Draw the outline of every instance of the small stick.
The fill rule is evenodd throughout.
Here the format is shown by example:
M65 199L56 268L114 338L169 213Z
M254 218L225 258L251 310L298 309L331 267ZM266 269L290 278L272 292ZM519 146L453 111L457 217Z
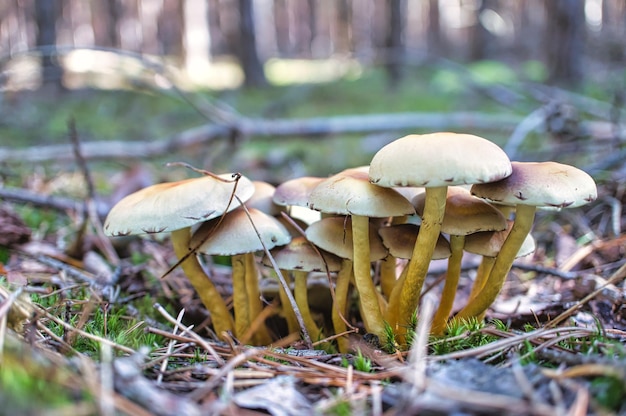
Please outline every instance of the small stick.
M164 317L171 323L181 328L183 333L185 333L192 337L197 343L208 351L213 357L218 364L222 364L225 362L223 360L212 347L212 346L203 339L196 333L192 331L192 327L187 327L182 324L175 319L159 304L155 302L154 307Z

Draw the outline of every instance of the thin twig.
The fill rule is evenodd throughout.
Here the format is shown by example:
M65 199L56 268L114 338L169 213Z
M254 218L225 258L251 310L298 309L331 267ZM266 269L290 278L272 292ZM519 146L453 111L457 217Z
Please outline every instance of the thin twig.
M191 327L187 327L175 319L159 304L155 302L154 306L160 314L172 324L181 328L183 334L187 334L195 340L198 344L209 352L218 364L222 364L225 362L223 360L212 347L212 346L203 339L196 333L191 330Z

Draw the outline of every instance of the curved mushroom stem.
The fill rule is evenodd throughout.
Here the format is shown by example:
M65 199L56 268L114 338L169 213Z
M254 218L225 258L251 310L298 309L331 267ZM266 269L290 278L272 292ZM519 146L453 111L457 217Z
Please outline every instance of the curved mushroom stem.
M191 283L204 305L210 313L215 332L220 339L223 339L222 332L232 332L234 327L233 319L223 299L215 286L211 281L198 261L196 255L191 254L180 264L183 271ZM189 254L189 243L191 235L191 229L188 227L171 232L171 239L176 256L180 259Z
M398 314L395 322L389 321L391 325L399 330L397 339L399 343L404 342L406 331L402 324L408 323L418 306L422 288L427 274L429 265L440 233L446 204L447 186L426 188L425 195L425 204L420 228L410 261L407 266L408 270L404 279L398 280L394 289L400 291L398 298L399 305L390 305L391 309L398 307Z
M235 318L235 336L241 339L250 326L250 315L248 295L246 288L246 282L245 253L231 256L232 274L233 298L233 307Z
M347 300L350 282L353 275L353 262L348 259L343 259L341 268L337 275L335 289L335 303L332 312L332 321L335 334L338 334L346 332L347 326L345 321L347 308ZM347 353L349 349L348 339L344 337L337 338L338 348L340 353Z
M468 303L472 301L484 287L495 262L496 257L483 256L482 260L477 269L476 273L476 277L469 296L468 299Z
M487 280L483 288L457 315L454 319L461 319L471 317L479 317L485 312L494 301L502 288L516 256L520 249L526 237L530 232L533 224L536 210L536 206L526 205L518 205L516 208L516 214L514 223L510 232L502 246Z
M245 258L245 282L249 306L249 319L251 324L253 324L255 319L260 315L263 309L263 305L259 286L258 269L253 252L244 254ZM261 322L255 330L252 337L254 345L268 345L272 343L272 338L265 323L266 322Z
M439 306L434 316L431 328L431 332L435 335L440 335L444 332L449 315L452 310L460 275L461 269L465 236L455 235L450 235L450 241L451 255L448 259L448 265L446 278L440 301Z
M279 283L279 295L282 309L283 317L286 321L289 333L299 333L300 329L297 319L290 302L284 287ZM285 270L281 270L282 274L285 279L287 284L290 285L291 281L291 276L289 272Z
M355 285L359 294L360 303L364 312L362 317L367 331L383 339L384 333L384 324L382 314L379 305L378 296L371 275L370 249L369 236L369 218L364 216L352 215L352 222L353 252L353 266L355 281Z
M382 293L388 300L397 281L396 274L396 258L392 255L388 253L388 256L379 262L380 266L380 284Z
M314 320L310 310L308 301L307 272L301 270L293 271L294 275L294 295L298 308L299 308L307 330L312 337L317 340L323 338L322 332Z
M408 264L402 271L397 280L396 284L393 289L389 297L388 306L385 312L385 319L391 326L396 336L399 332L400 323L399 320L399 301L400 297L401 287L404 283L406 279L406 275L408 271Z

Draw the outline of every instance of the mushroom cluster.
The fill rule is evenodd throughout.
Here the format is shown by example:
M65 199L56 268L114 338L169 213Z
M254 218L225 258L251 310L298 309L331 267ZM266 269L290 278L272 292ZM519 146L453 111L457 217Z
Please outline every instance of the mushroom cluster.
M369 166L347 169L327 178L298 177L274 188L253 183L243 177L234 182L228 175L206 177L146 188L122 200L111 210L104 229L111 235L120 235L172 231L172 242L181 265L213 319L213 324L218 337L226 331L257 344L271 344L279 334L271 333L263 323L254 322L264 308L258 279L282 277L294 287L280 286L275 300L281 302L281 314L290 332L299 330L316 338L336 334L339 351L350 349L345 330L362 322L365 331L388 346L390 333L400 346L407 342L408 326L418 312L419 301L431 260L448 258L447 273L438 308L432 321L432 333L443 334L450 319L482 318L499 293L515 258L535 250L530 234L536 209L578 207L597 198L596 184L588 174L574 167L554 162L511 162L502 149L490 141L474 135L443 132L401 137L378 150ZM197 253L232 255L234 313L230 312L198 260ZM465 250L484 256L467 305L451 318L460 272L461 261ZM307 274L320 271L328 275L333 302L330 319L317 319L307 298ZM322 213L307 222L288 220L296 208ZM259 267L261 250L265 252L263 263L277 268ZM190 187L193 197L184 196L183 189ZM359 310L360 321L352 314Z

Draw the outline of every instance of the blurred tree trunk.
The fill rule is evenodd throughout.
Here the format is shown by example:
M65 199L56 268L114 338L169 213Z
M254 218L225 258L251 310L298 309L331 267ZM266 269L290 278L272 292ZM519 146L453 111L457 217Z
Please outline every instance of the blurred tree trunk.
M481 16L486 10L493 9L497 6L493 0L480 0L478 9L477 9L474 21L474 25L470 28L470 61L475 61L489 58L491 54L490 52L494 49L494 45L497 40L493 34L487 30L481 20Z
M118 47L120 44L120 34L118 29L119 17L121 13L119 1L114 0L102 2L91 2L91 22L94 33L95 46L110 47Z
M246 87L264 87L267 83L263 66L259 58L256 43L256 37L254 19L253 0L238 0L239 8L239 29L240 33L238 49L239 60L243 70L245 79L244 83Z
M309 56L315 58L316 56L316 40L318 35L317 30L317 5L318 3L314 0L307 0L308 10L309 41L308 48L309 46Z
M397 87L401 80L402 76L402 69L404 58L403 42L402 37L404 24L403 19L405 4L403 0L387 0L387 26L385 42L386 53L385 54L385 65L387 73L387 77L391 87L393 88Z
M351 26L352 15L351 8L351 0L339 0L336 2L337 12L336 20L335 22L336 28L334 32L331 36L334 37L334 42L331 41L334 45L332 52L347 53L353 51L352 45Z
M274 0L273 5L274 27L275 30L276 44L278 52L280 57L289 56L291 52L291 45L289 33L290 25L286 0Z
M36 0L34 3L34 9L37 28L36 47L46 47L42 52L41 68L42 82L42 87L48 89L52 89L58 92L64 89L62 82L63 72L62 68L58 63L58 57L56 54L56 22L61 10L60 0Z
M577 0L552 0L545 3L547 12L546 31L546 40L547 60L549 72L549 80L554 83L559 83L569 85L575 85L581 83L583 79L583 59L585 35L585 21L584 2Z
M158 20L158 40L161 53L177 58L181 62L185 62L185 52L183 35L184 31L184 2L176 0L164 0Z
M427 43L428 53L432 56L438 57L446 55L445 50L445 45L444 36L441 28L440 17L439 0L428 0L427 34Z

